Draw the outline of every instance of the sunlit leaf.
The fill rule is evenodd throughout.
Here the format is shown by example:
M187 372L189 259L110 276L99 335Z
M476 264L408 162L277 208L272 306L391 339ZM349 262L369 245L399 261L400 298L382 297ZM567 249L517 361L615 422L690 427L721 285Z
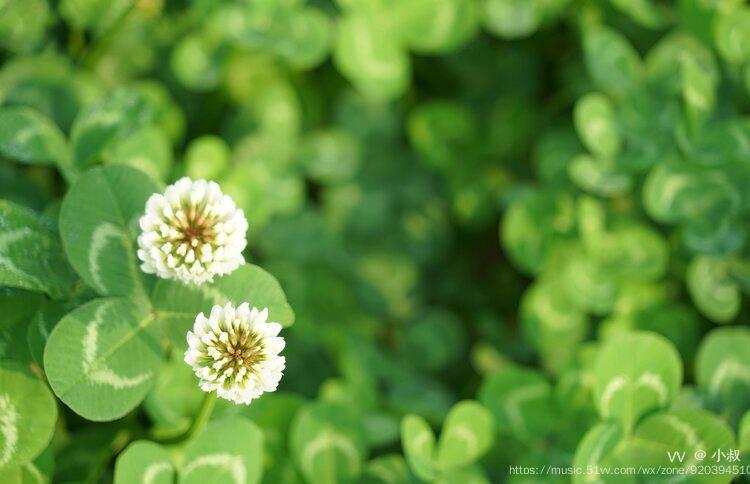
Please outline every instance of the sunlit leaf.
M100 294L121 296L128 295L144 296L144 275L140 269L135 247L139 219L145 211L146 201L150 195L160 190L156 183L145 174L129 166L111 165L101 168L95 168L86 172L69 191L63 202L60 217L60 230L64 247L71 263L84 281Z

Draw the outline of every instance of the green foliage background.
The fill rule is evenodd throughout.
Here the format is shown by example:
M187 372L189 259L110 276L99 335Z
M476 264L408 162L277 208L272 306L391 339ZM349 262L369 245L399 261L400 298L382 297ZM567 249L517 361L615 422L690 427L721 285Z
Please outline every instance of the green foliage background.
M685 470L733 450L750 451L750 314L745 300L750 286L747 225L750 206L750 5L737 0L0 0L0 482L480 483L659 482L725 483L746 479L732 466L702 476L511 475L510 468L656 466ZM250 224L247 265L202 290L141 274L133 249L146 198L183 175L213 179L244 209ZM206 427L190 433L204 416L196 379L181 357L194 314L228 300L266 307L285 327L287 369L279 389L244 408L219 402ZM670 462L667 452L686 451L685 462Z

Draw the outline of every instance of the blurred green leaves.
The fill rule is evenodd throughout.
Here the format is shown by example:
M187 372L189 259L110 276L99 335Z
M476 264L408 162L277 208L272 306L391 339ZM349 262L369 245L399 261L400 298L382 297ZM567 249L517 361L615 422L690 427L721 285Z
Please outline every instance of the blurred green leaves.
M750 288L747 223L750 212L750 67L747 6L740 2L625 0L243 0L205 1L0 0L0 359L0 424L16 406L19 426L31 429L4 463L10 432L0 433L0 480L45 482L160 481L435 483L531 482L508 474L509 465L658 466L689 469L690 462L665 462L665 450L748 449L747 293ZM147 197L182 176L217 180L250 220L246 266L205 286L193 287L143 274L133 248ZM182 441L200 410L202 393L183 359L185 335L198 313L228 301L264 306L285 328L287 366L281 389L244 408L220 404L206 426ZM689 478L698 482L730 482L730 474Z
M491 413L479 403L472 401L463 401L455 405L447 415L440 438L436 441L433 431L425 421L417 415L408 415L402 420L401 433L405 456L411 469L422 481L439 482L441 477L450 481L460 468L466 469L486 452L494 439L493 430L494 419Z
M598 409L603 419L613 419L619 421L628 432L639 418L650 411L667 407L681 386L683 373L682 363L676 349L664 338L652 334L635 332L612 340L599 351L594 368L595 387L594 391ZM623 355L629 348L638 348L638 358L633 360L623 359Z
M64 256L59 238L54 228L49 226L40 216L29 209L7 201L0 201L0 227L4 228L0 236L0 282L5 286L22 288L46 293L54 298L60 298L69 293L71 285L76 281L76 277Z
M69 163L70 151L64 136L57 126L43 115L32 109L20 107L8 107L0 111L0 123L3 127L0 131L0 149L4 155L18 161L33 164L57 164L62 165Z

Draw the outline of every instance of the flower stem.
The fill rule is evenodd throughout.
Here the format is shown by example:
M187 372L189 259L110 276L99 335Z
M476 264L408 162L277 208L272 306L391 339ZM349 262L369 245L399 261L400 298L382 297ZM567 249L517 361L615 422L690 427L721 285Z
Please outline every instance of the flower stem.
M207 424L209 420L215 405L217 399L214 393L206 393L197 414L188 429L177 435L159 437L152 434L152 440L164 445L170 445L179 444L202 432Z
M217 399L213 392L210 392L205 394L205 395L198 413L186 433L184 438L189 438L202 432L209 420L215 405Z

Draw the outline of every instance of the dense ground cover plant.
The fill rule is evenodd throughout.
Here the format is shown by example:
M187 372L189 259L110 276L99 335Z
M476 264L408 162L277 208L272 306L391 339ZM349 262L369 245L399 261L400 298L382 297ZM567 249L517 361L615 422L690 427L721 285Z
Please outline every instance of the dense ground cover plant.
M394 483L679 482L724 483L745 479L735 467L679 478L682 470L750 452L750 341L746 297L750 284L746 226L750 209L750 7L738 0L0 0L0 482L101 482ZM666 476L529 475L517 469L661 466L673 470Z

